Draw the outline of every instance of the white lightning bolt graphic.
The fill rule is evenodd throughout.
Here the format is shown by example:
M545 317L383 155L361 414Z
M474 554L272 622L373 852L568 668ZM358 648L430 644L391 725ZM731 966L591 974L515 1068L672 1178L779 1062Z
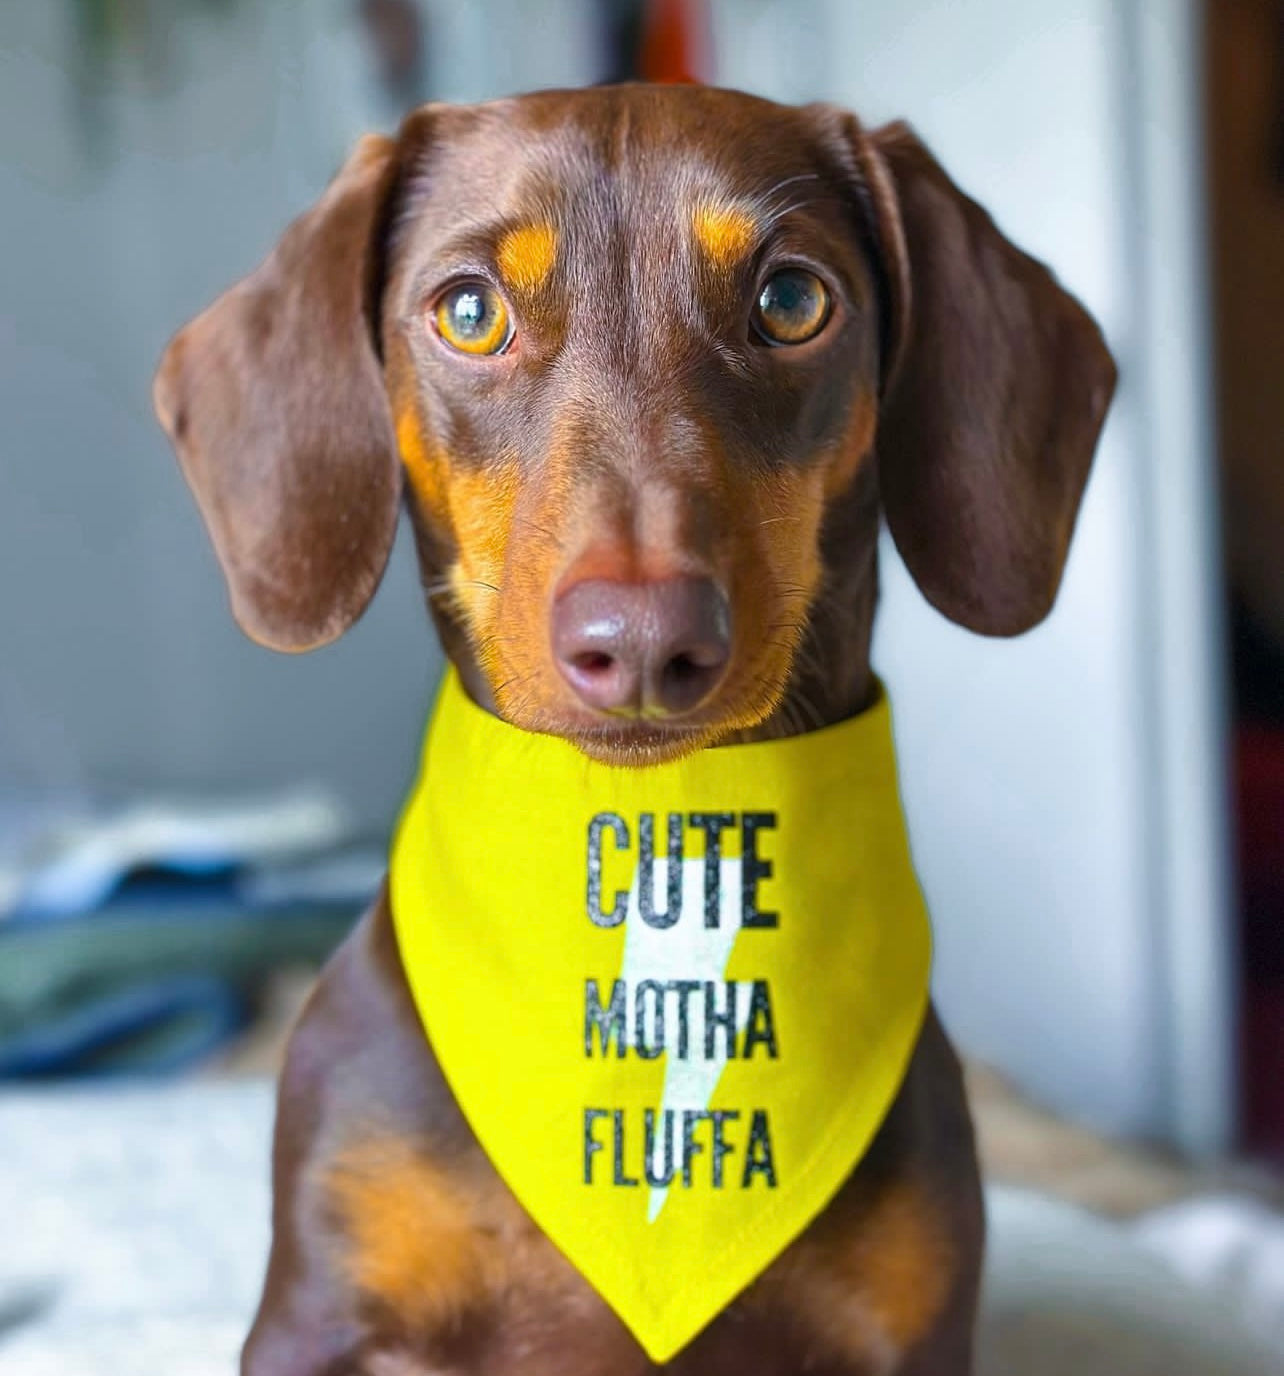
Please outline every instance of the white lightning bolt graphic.
M642 980L724 981L727 964L740 930L741 859L724 857L720 862L720 925L707 928L704 917L704 858L700 857L682 861L682 916L673 928L657 929L640 919L637 871L628 898L625 945L621 976L633 993ZM688 1056L680 1059L676 1051L676 996L666 996L665 1078L656 1122L663 1125L665 1109L675 1111L675 1123L682 1110L702 1110L708 1107L727 1062L725 1036L714 1039L719 1052L709 1060L705 1058L705 1001L702 990L690 1000ZM661 902L667 891L668 859L653 861L653 892ZM655 1222L668 1196L668 1186L650 1188L648 1222ZM673 1166L680 1171L680 1130L675 1126ZM625 1035L634 1049L634 1028L631 1024ZM725 996L720 987L718 1001L721 1010ZM739 989L735 1011L739 1012Z

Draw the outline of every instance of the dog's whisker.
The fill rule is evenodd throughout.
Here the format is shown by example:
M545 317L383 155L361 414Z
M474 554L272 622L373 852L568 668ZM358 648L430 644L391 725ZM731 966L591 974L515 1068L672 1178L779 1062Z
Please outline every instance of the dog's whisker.
M511 519L513 524L525 525L543 535L555 549L562 550L563 542L554 531L529 518L515 515Z
M807 181L815 182L821 180L818 173L800 173L782 179L755 198L756 202L769 217L776 212L776 208L773 204L774 200L788 187Z
M493 696L497 699L514 684L521 686L527 682L527 676L523 675L513 675L506 679L493 689Z
M820 194L801 197L782 206L769 209L766 217L760 227L765 230L769 230L773 228L786 216L808 205L834 199L832 193L822 192Z
M763 199L769 199L777 194L787 186L803 181L812 181L819 180L819 174L812 172L802 172L782 179L777 182L763 194Z
M473 588L499 594L500 588L483 580L469 579L439 579L422 581L421 587L424 594L429 600L446 597L457 597L462 589Z
M772 211L762 225L762 229L772 229L786 216L802 208L808 203L808 198L790 203Z

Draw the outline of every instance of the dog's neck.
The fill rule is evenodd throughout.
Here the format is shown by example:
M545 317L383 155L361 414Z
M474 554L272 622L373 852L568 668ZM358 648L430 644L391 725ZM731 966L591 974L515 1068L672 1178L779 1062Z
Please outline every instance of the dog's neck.
M878 590L877 550L880 514L873 464L864 464L850 490L833 501L828 509L821 540L822 574L784 696L771 713L757 725L725 736L720 743L732 744L796 736L845 720L865 710L874 698L874 682L870 664L870 647ZM469 697L486 710L498 716L491 690L460 622L436 602L429 604L446 657L452 662Z

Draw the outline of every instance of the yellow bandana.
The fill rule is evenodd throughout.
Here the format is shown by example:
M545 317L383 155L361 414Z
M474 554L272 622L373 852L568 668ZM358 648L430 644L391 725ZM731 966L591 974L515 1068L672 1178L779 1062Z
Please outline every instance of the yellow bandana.
M865 1152L903 1080L928 1002L931 931L912 867L899 800L889 708L885 700L853 720L789 740L710 749L670 765L634 771L591 763L563 740L523 733L475 707L452 674L446 678L392 853L392 912L405 970L428 1036L465 1115L490 1160L530 1215L628 1326L654 1362L668 1361L777 1256L823 1208Z

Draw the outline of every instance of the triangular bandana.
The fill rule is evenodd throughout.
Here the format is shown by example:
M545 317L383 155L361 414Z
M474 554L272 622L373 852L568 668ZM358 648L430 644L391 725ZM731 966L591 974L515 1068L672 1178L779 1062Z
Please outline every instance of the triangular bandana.
M910 858L898 793L889 707L884 699L856 719L790 740L709 749L671 765L634 771L593 764L562 740L519 732L472 705L452 673L446 679L392 853L392 908L402 959L425 1029L463 1111L492 1163L534 1220L628 1326L654 1362L666 1362L775 1259L823 1208L867 1149L903 1079L927 1007L931 931Z

